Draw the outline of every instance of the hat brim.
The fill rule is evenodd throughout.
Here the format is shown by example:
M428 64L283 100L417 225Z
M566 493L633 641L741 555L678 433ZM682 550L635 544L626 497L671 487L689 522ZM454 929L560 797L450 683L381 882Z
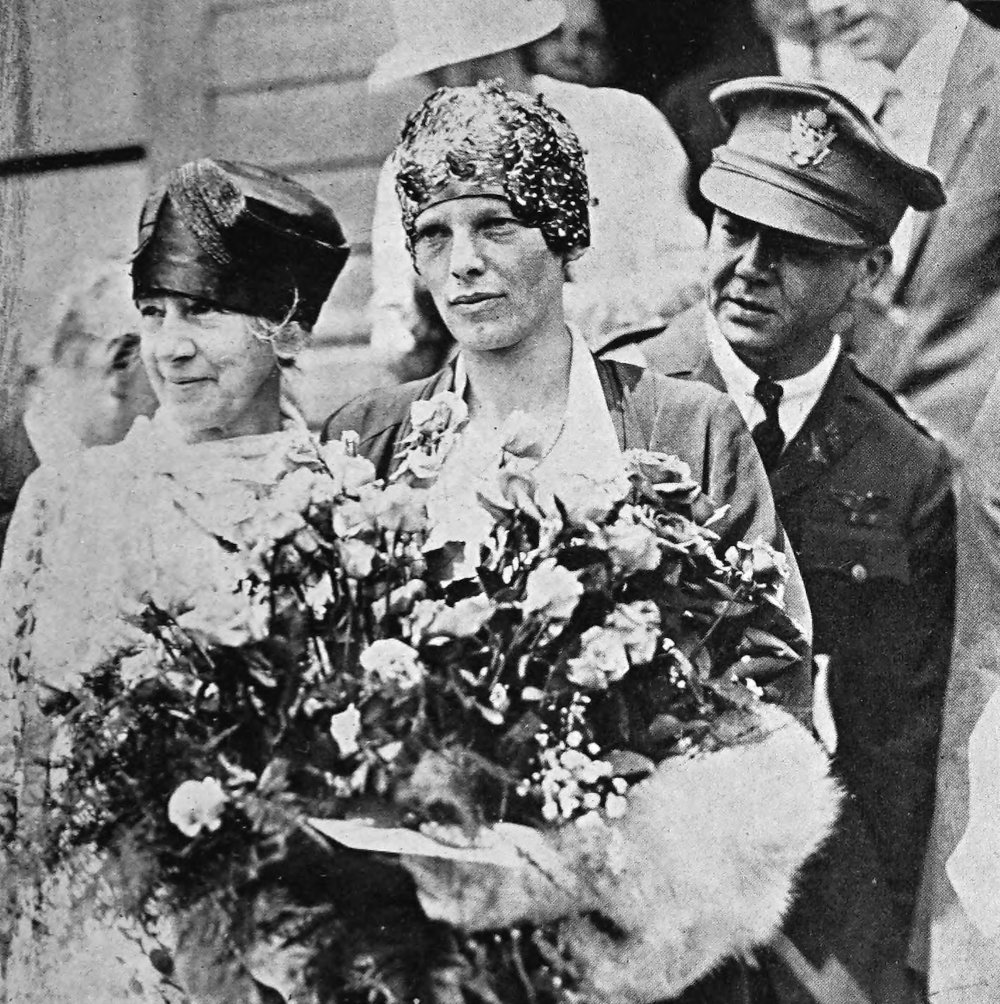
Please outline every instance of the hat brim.
M558 0L530 0L496 14L495 20L491 19L488 30L465 31L456 26L450 34L446 31L436 33L424 44L414 43L412 39L403 39L377 59L374 69L367 79L368 89L374 92L383 91L400 82L433 70L516 48L543 37L556 29L565 18L565 6Z
M703 174L699 186L702 194L711 204L724 211L770 228L840 247L862 249L878 243L873 237L852 226L840 216L806 194L714 163Z

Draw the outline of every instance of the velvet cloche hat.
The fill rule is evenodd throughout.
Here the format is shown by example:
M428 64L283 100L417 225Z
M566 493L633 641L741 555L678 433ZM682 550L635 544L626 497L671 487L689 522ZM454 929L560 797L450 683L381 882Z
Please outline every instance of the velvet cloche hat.
M167 174L147 199L139 220L138 247L131 262L134 298L172 292L211 302L221 307L278 322L295 321L311 329L350 251L334 211L301 184L271 170L245 163L203 159L185 164Z

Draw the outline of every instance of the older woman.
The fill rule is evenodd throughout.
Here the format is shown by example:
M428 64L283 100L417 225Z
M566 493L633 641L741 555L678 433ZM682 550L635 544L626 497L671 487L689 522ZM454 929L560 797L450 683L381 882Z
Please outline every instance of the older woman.
M38 470L26 483L12 522L0 578L0 710L0 756L8 825L8 894L0 949L7 999L19 1002L161 1000L160 975L136 948L136 940L106 917L100 922L70 914L73 882L44 886L39 864L59 708L84 673L128 646L135 636L127 614L146 600L168 609L225 574L228 550L243 516L281 468L282 458L308 435L302 420L283 403L281 368L305 339L349 253L334 212L298 183L253 165L201 160L172 171L143 206L132 272L133 294L140 311L141 357L160 406L153 419L139 418L122 443L85 452Z

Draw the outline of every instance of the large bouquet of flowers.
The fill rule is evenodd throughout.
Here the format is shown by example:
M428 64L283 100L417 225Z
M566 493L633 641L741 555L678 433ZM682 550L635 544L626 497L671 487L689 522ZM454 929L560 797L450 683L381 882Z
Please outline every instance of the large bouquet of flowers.
M620 478L609 484L575 483L553 497L530 475L538 450L525 422L511 428L493 490L480 499L493 527L477 548L451 540L427 520L427 492L466 420L462 400L446 394L413 404L412 431L394 479L380 484L350 439L298 452L233 545L223 576L171 610L149 605L134 614L149 641L88 673L62 728L72 750L48 847L54 864L87 872L85 900L124 909L152 932L174 917L175 944L157 960L198 1001L247 1001L263 986L290 1002L449 999L552 1001L653 1000L674 994L729 954L748 951L775 929L798 867L831 826L836 799L822 756L803 728L767 701L770 678L798 657L801 633L783 611L784 559L763 542L741 543L719 555L714 511L677 458L641 451L626 453Z

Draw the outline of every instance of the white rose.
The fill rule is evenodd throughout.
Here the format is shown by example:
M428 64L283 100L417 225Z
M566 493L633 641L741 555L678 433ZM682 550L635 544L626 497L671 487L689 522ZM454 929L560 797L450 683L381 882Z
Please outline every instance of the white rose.
M417 651L405 643L397 639L382 639L374 642L361 653L359 660L362 668L381 684L394 684L403 690L408 690L420 684L424 675Z
M430 606L423 605L432 601L422 601L420 614L423 621L420 625L422 636L430 638L441 636L456 638L470 637L476 634L489 619L493 612L493 605L487 596L480 594L457 601L452 607L440 601Z
M326 443L320 447L320 455L333 480L334 494L356 495L362 487L374 481L376 474L375 466L367 459L350 453L346 443L340 439Z
M427 527L426 501L426 492L420 491L400 482L389 486L372 497L376 524L388 533L416 533Z
M627 519L620 519L605 529L604 533L610 557L616 568L626 575L642 570L653 570L658 567L661 557L656 535L651 529Z
M463 427L468 419L468 407L460 395L450 391L446 391L435 395L430 399L413 401L410 407L410 419L413 430L419 434L433 435L449 431L457 431Z
M336 542L340 559L346 575L353 579L359 579L367 577L372 572L372 565L376 552L373 546L363 541L355 539L347 539Z
M567 679L575 685L588 690L606 690L609 683L619 681L628 671L629 665L625 647L621 637L617 632L601 627L592 627L585 632L581 638L582 650L579 657L568 660Z
M204 830L213 832L219 829L225 807L229 799L221 784L214 778L209 777L201 781L188 780L179 785L170 797L167 808L169 821L174 825L186 836L190 838L196 837Z
M571 571L557 564L555 558L547 558L529 574L522 608L525 614L539 613L553 620L568 620L572 615L584 591L579 579L579 574Z

